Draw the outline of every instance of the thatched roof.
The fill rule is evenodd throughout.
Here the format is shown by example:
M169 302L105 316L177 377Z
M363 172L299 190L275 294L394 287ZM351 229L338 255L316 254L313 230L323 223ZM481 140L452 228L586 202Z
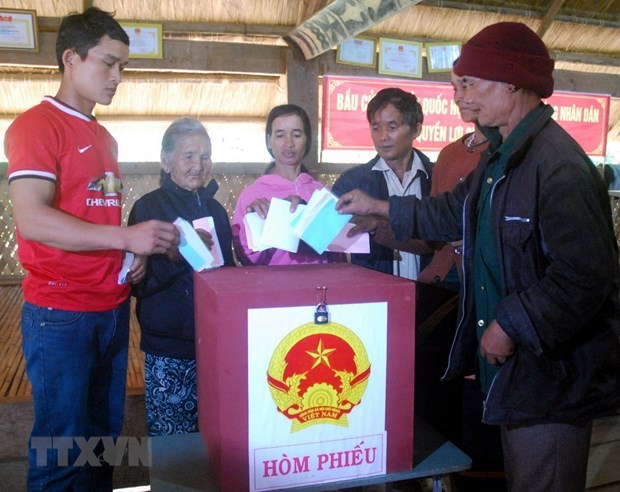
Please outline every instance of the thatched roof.
M0 50L0 120L8 120L38 101L42 94L55 93L58 81L53 52L53 43L60 19L67 14L91 5L115 12L118 20L159 23L163 24L164 60L132 60L126 72L124 85L111 106L97 109L98 115L112 119L169 119L173 116L188 115L235 121L261 120L272 106L287 101L287 61L292 48L283 41L285 36L331 3L327 0L136 0L4 0L4 8L29 9L36 11L39 24L39 54ZM612 95L609 141L620 141L620 0L553 0L457 2L453 1L427 0L412 3L395 15L367 28L363 34L373 37L385 36L424 41L464 41L488 24L503 20L523 21L540 34L556 60L556 84L567 90L608 93ZM376 70L350 69L334 63L334 49L317 57L319 76L325 73L376 75ZM424 74L423 79L448 80L447 74ZM386 4L388 0L357 0L365 5Z

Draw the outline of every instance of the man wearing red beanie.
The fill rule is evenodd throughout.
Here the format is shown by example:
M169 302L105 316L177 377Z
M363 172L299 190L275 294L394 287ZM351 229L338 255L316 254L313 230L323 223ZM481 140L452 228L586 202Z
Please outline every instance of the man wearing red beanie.
M458 326L444 379L454 379L474 368L486 397L482 421L500 426L508 486L511 491L584 491L592 422L593 418L615 413L620 403L620 318L618 254L607 190L601 176L576 141L552 119L553 109L540 100L553 94L553 62L542 40L523 23L503 22L486 27L464 44L453 72L462 78L464 99L478 109L478 123L487 129L490 145L477 168L453 192L419 200L412 197L391 197L388 202L374 199L357 189L343 195L337 205L340 212L387 217L397 240L413 237L436 241L453 241L463 236L463 278ZM377 220L367 219L358 230L376 230Z

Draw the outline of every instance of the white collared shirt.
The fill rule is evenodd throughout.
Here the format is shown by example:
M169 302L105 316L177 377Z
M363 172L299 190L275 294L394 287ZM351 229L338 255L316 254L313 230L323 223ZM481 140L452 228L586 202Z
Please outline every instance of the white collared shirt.
M397 175L388 165L384 159L380 157L372 169L376 171L381 171L386 181L389 196L415 196L421 199L422 195L421 180L418 179L421 173L428 176L420 158L414 150L411 169L405 173L404 178L402 183ZM412 280L416 280L420 272L420 256L411 253L402 251L395 251L395 258L393 267L394 275Z

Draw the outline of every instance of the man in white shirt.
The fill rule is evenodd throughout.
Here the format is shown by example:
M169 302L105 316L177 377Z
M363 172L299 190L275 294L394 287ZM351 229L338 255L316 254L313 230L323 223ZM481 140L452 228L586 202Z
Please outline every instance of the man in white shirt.
M373 142L378 154L368 163L354 167L344 172L335 183L332 190L338 196L357 188L378 199L387 200L389 196L415 196L419 198L430 194L432 164L427 156L413 147L413 141L421 132L423 117L422 108L415 95L398 88L385 88L378 92L369 103L367 107L367 117ZM431 259L433 250L424 241L412 240L399 244L391 238L379 233L371 239L370 254L352 254L351 263L416 281L421 268Z

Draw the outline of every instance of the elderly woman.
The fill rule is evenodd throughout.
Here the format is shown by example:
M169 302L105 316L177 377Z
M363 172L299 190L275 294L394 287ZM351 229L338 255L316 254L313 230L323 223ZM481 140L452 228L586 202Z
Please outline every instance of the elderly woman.
M307 202L315 191L324 188L324 184L310 176L302 163L303 158L309 153L312 139L310 122L304 108L291 104L274 107L268 115L266 126L266 143L267 149L274 159L264 174L240 193L233 216L233 242L237 259L244 265L280 265L325 263L344 260L343 255L331 253L318 254L301 240L298 251L294 253L283 250L272 248L259 252L254 252L249 248L243 220L245 215L250 212L257 212L263 219L267 215L271 198L286 199L296 203Z
M136 311L141 329L141 348L145 353L145 396L148 431L150 436L194 432L197 428L197 399L194 330L193 269L176 251L168 255L149 256L145 278L135 291L137 302ZM207 183L212 164L210 139L203 125L195 119L183 118L173 122L163 135L161 152L162 174L161 186L136 201L129 218L130 224L156 219L173 222L178 216L188 221L209 216L213 218L225 265L234 265L231 244L231 231L226 209L213 197L218 188L214 179ZM212 235L199 229L199 234L208 247L213 247Z

